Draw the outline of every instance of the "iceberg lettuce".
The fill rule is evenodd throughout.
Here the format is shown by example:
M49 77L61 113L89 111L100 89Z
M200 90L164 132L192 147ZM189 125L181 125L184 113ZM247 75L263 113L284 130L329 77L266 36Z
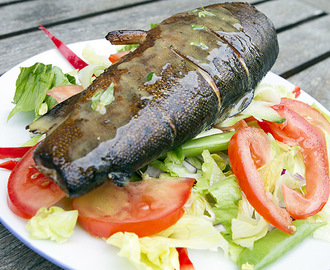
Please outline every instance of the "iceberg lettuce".
M231 229L232 231L232 239L234 243L244 247L252 249L255 241L263 237L267 234L269 227L268 223L264 219L263 217L259 215L249 203L244 195L242 195L242 199L243 200L239 201L237 218L232 219Z
M211 221L201 216L193 216L185 214L177 223L163 231L152 236L139 238L133 233L126 232L124 233L120 232L116 233L106 240L107 243L120 248L118 255L125 257L138 269L143 269L147 270L156 269L180 269L176 247L182 247L196 249L203 249L217 251L219 247L227 252L228 248L228 244L218 231L213 225Z
M59 207L53 206L48 209L44 207L38 210L37 214L28 221L26 228L30 234L30 237L34 239L39 239L52 240L58 243L62 243L66 242L73 233L73 230L76 224L78 216L78 211L76 210L66 211Z

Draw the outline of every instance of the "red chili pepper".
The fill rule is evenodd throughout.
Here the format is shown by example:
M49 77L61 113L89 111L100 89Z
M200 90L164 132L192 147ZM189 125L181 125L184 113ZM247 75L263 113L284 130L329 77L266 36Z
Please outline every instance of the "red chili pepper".
M30 147L3 147L1 148L0 149L0 159L9 158L19 158L23 157L26 152L32 148Z
M296 86L294 90L293 89L292 93L295 94L295 98L298 98L301 93L301 88L297 86Z
M176 248L178 252L179 256L180 270L193 270L195 269L193 265L188 256L188 253L186 248Z
M16 165L18 162L18 160L10 160L6 161L0 164L0 168L6 169L9 170L13 170Z
M70 49L60 40L58 39L53 35L44 27L42 25L38 25L40 26L39 28L43 30L52 41L65 58L68 60L73 67L80 70L81 69L87 66L88 64L85 62L79 57Z

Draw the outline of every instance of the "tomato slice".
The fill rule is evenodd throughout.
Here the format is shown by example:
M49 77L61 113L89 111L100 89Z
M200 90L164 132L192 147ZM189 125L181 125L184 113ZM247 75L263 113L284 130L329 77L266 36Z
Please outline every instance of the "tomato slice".
M228 153L233 172L236 176L238 178L239 184L246 197L255 210L270 223L284 232L291 234L294 232L295 228L290 217L288 212L274 203L271 198L266 192L262 178L257 169L270 161L271 157L271 145L268 137L264 131L255 127L242 127L231 139L228 148Z
M110 62L114 63L116 61L120 58L129 53L131 51L129 50L121 52L115 54L111 54L109 57Z
M54 183L47 178L36 169L34 161L32 157L35 146L29 150L15 166L9 177L8 184L8 200L7 200L9 208L17 215L24 218L30 218L35 215L38 210L42 207L50 207L64 197L65 193Z
M184 211L183 207L189 198L191 190L195 179L189 178L168 178L164 179L154 179L132 182L127 187L118 187L110 181L105 182L104 184L91 192L73 200L73 209L79 210L79 222L91 235L104 237L108 238L113 234L120 231L133 232L140 237L151 235L159 232L167 228L176 223L179 218L183 215Z
M290 143L294 142L301 147L301 151L304 158L306 182L306 194L304 195L284 185L282 188L283 195L287 210L294 219L304 219L317 213L321 210L328 200L330 191L329 168L326 143L324 133L318 128L311 124L299 114L289 108L285 105L280 104L272 107L283 117L287 120L282 124L278 124L265 121L258 123L266 132L270 132L276 140L286 143L289 139Z
M296 112L311 124L319 128L328 136L330 136L330 124L328 120L317 110L311 106L303 102L293 99L286 98L282 98L280 104L285 106L290 109Z

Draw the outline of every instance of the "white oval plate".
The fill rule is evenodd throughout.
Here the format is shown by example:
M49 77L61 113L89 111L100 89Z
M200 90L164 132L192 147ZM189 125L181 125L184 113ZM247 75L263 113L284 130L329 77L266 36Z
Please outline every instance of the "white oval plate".
M57 244L51 241L37 240L30 239L25 228L27 220L21 218L12 213L7 206L7 182L9 175L8 171L0 169L0 221L6 227L21 241L33 250L48 260L61 267L67 269L74 269L85 270L96 269L100 270L105 269L135 269L126 259L122 258L117 255L118 249L107 244L102 239L93 237L77 225L73 235L67 243L63 244ZM20 146L29 139L29 133L23 128L33 120L31 115L24 113L20 113L16 115L7 123L7 117L13 106L11 102L13 98L15 90L15 82L19 72L19 67L30 66L38 61L47 64L52 64L60 67L65 72L70 72L73 68L56 49L53 49L37 55L19 64L0 77L1 92L0 107L0 146ZM289 253L271 265L268 269L291 269L308 270L312 269L325 270L330 269L330 262L329 258L330 250L330 243L314 239L308 239L301 244ZM235 264L225 257L221 251L217 252L193 250L189 250L189 255L196 269L212 269L233 270L238 268ZM89 43L99 54L108 55L115 52L115 48L109 44L107 40L93 40L72 44L68 46L80 56L84 47ZM282 78L270 72L264 79L267 83L284 85L293 90L294 86L290 83ZM302 92L300 99L308 103L316 102L313 98L304 92ZM324 107L318 104L322 109L326 111Z

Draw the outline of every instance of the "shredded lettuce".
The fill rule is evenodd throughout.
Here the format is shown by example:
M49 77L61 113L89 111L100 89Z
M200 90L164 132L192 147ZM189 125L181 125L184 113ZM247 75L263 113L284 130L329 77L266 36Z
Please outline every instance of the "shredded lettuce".
M151 162L148 166L147 170L143 174L142 178L145 179L149 177L150 169L150 165L160 170L158 177L186 177L197 178L201 176L199 170L201 167L201 161L197 157L185 158L181 148L180 147L168 152L165 159L163 161L159 160L155 160Z
M259 120L265 120L273 122L281 123L286 120L270 107L276 104L279 104L282 97L293 97L292 93L289 92L285 86L275 85L271 85L263 83L260 83L255 90L254 97L252 101L248 107L240 113L232 117L228 118L222 122L217 124L220 127L226 127L231 126L241 120L252 116Z
M41 135L36 135L34 136L22 145L23 146L33 146L35 145L46 137L46 134L39 134Z
M193 188L191 192L191 196L186 204L186 209L185 213L188 215L195 216L202 216L207 219L209 219L213 224L215 220L215 215L213 211L211 206L208 201L204 196L200 194Z
M130 50L130 51L134 51L139 45L140 44L129 44L127 45L123 45L117 46L117 52L122 52Z
M126 232L124 233L120 232L113 235L106 240L107 243L116 246L120 248L119 255L125 257L138 269L180 269L176 247L183 247L197 249L203 249L216 251L219 247L227 251L228 246L225 240L213 225L211 221L206 219L202 216L198 216L184 215L176 224L161 232L152 236L139 238L135 234Z
M215 154L210 154L209 150L203 150L202 155L204 162L202 165L202 174L200 178L199 177L196 185L196 189L200 192L207 192L211 186L212 186L222 180L226 177L219 166L220 165L223 169L226 165L226 163L219 155Z
M94 79L104 72L104 71L107 67L107 65L95 64L91 64L87 66L79 71L78 76L80 82L84 89L88 87L93 81Z
M78 216L78 211L76 210L66 211L59 207L53 206L48 209L44 207L38 210L37 214L29 220L26 226L31 238L36 239L52 240L58 243L63 243L67 241L71 236L73 234L73 230L76 224Z
M82 56L87 60L89 64L93 64L105 66L110 66L111 64L110 59L109 61L108 56L98 55L90 44L87 44L84 48L82 52Z
M312 107L313 107L319 111L321 114L322 112L322 114L330 123L330 115L320 108L316 103L315 101L312 105Z
M244 247L252 249L255 241L263 237L267 234L269 228L268 224L264 219L264 218L259 215L249 203L244 195L242 195L242 200L239 201L238 208L238 213L237 218L232 219L231 229L232 231L232 239L234 243Z
M16 81L16 89L13 102L16 105L8 115L7 121L18 112L23 111L34 111L35 120L45 113L58 103L56 101L53 97L45 94L48 90L55 86L75 84L75 78L68 74L64 74L60 68L50 65L45 65L41 63L35 63L33 66L20 68L20 73Z
M322 227L315 231L314 230L313 237L316 238L321 239L330 242L330 198L329 198L327 203L326 204L320 212L313 216L308 218L308 222L309 221L313 223L325 222L327 224L326 225Z
M258 170L262 177L265 187L266 191L273 193L275 189L276 184L279 178L284 174L283 169L287 173L291 175L299 175L304 178L305 174L305 167L303 157L300 151L300 147L296 146L287 148L287 150L281 149L276 146L277 143L274 140L272 146L275 150L272 152L277 152L276 156L267 164L258 169Z
M168 270L179 269L180 267L178 257L178 253L175 247L171 247L159 239L155 239L150 237L139 238L136 234L127 232L119 232L114 234L106 240L107 243L120 248L118 255L127 258L130 263L135 266L136 269L141 270L163 270L161 269Z
M232 219L237 217L238 213L238 204L242 197L240 189L235 176L232 175L225 178L214 185L209 189L210 194L215 201L215 205L212 209L215 214L215 224L222 224L226 230L226 233L230 232L231 228Z
M109 87L105 90L98 91L91 99L91 108L95 111L99 112L101 114L105 114L106 112L106 106L111 104L113 102L114 98L114 83L112 82Z

